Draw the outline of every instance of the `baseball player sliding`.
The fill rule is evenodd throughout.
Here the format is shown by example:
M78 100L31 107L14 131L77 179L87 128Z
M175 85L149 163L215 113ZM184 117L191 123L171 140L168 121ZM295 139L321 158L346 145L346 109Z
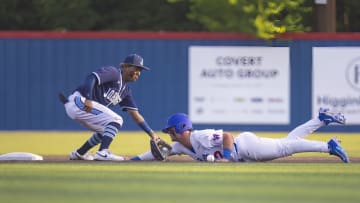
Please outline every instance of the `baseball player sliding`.
M192 123L186 114L178 113L173 115L168 118L166 127L162 131L168 134L175 143L172 144L172 148L169 155L181 154L185 154L198 161L237 162L249 162L266 161L289 156L296 153L307 152L324 152L339 157L344 163L350 163L349 157L336 138L332 138L327 142L307 140L304 138L321 127L332 123L345 124L345 117L340 113L333 113L324 108L320 108L318 117L312 119L292 130L286 137L277 139L271 138L258 137L254 133L248 132L244 132L235 137L231 133L220 130L209 129L201 130L193 130ZM153 154L149 151L132 158L132 160L154 160Z
M87 76L84 83L77 87L71 95L67 98L60 94L60 99L64 104L67 115L72 119L78 122L95 133L79 148L70 153L70 160L88 160L111 161L123 161L124 157L113 154L108 150L111 143L124 123L122 117L109 108L119 104L122 109L128 112L136 123L154 140L159 138L150 127L139 112L136 104L134 100L130 89L127 83L137 81L140 76L142 70L149 70L149 68L143 65L143 58L135 53L126 57L120 65L120 69L110 66L101 68L93 72ZM87 153L90 149L100 143L100 147L94 156Z

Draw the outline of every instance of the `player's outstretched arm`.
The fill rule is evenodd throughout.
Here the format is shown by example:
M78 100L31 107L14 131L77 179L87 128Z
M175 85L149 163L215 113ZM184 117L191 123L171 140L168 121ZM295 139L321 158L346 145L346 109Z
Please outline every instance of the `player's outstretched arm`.
M140 128L146 132L152 140L158 140L159 138L159 137L150 127L147 123L144 118L139 112L140 111L134 110L130 110L129 108L128 112L136 123L138 124Z
M152 155L151 151L148 151L144 153L131 158L130 160L133 161L149 161L156 160L154 156Z
M188 149L179 143L177 142L176 142L171 145L171 149L168 153L168 156L181 155L187 155L196 160L196 155ZM150 149L149 151L143 153L133 157L129 160L136 161L148 161L157 160L154 156Z

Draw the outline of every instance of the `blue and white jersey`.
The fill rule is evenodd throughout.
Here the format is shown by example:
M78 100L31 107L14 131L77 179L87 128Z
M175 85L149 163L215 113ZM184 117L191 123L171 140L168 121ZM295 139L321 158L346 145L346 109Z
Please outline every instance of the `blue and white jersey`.
M222 156L223 150L223 130L206 129L204 130L195 130L191 132L190 138L190 142L193 148L193 151L195 155L197 160L202 161L206 161L206 157L211 154L217 159L221 159L223 155Z
M206 161L207 155L214 155L215 159L219 159L223 158L223 130L207 129L203 130L195 130L191 132L190 138L190 142L193 148L190 150L181 144L176 141L172 146L171 154L185 154L189 156L195 160L202 161ZM231 160L233 161L237 160L238 155L235 149L231 152Z
M138 110L137 106L132 96L131 90L127 84L122 79L122 75L120 69L110 66L107 67L103 67L91 73L97 78L97 83L93 89L92 98L88 98L108 107L113 106L119 104L124 111L131 109ZM80 92L83 96L88 94L84 91L87 91L83 84L81 85L75 90Z
M211 154L214 155L215 159L219 159L223 158L223 130L206 129L204 130L196 130L192 131L190 137L190 141L192 149L187 148L179 142L174 142L172 145L172 149L169 155L180 155L184 154L189 156L193 159L199 161L206 161L207 156ZM150 151L148 151L138 156L141 160L153 160L155 159ZM238 161L238 157L235 147L231 154L231 161Z

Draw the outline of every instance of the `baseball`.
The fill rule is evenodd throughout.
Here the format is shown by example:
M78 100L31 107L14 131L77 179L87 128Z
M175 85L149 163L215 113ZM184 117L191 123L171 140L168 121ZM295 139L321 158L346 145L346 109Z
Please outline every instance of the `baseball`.
M207 162L214 162L215 161L215 157L214 156L210 154L210 156L209 154L206 158Z
M169 153L169 151L167 147L162 147L162 150L164 154L168 155Z

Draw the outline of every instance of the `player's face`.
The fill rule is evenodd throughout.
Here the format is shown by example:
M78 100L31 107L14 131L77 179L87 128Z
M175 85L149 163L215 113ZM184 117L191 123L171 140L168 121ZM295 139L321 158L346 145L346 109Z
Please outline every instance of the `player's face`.
M168 132L169 135L172 141L178 141L177 134L175 131L175 127L173 127L169 129Z
M142 69L138 67L134 66L126 66L122 68L122 73L125 81L128 82L133 82L138 81L136 80L140 77Z

